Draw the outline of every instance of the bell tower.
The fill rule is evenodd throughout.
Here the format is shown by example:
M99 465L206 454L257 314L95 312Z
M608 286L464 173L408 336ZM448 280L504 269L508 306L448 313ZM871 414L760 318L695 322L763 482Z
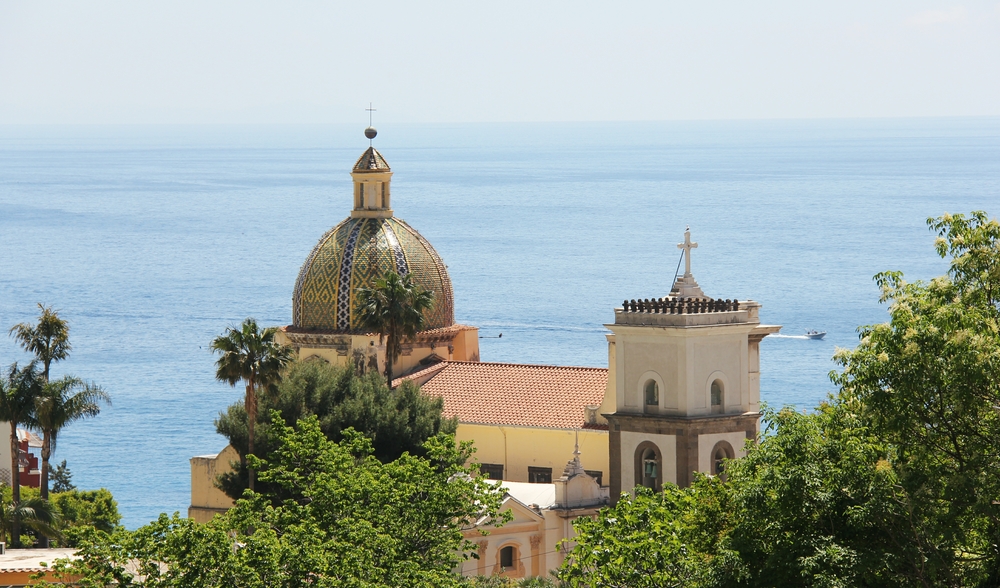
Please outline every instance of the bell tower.
M746 439L755 439L759 431L759 343L766 335L778 332L781 326L759 324L760 304L751 300L717 299L705 295L691 273L691 250L697 247L686 230L684 243L678 245L685 259L685 273L675 281L668 297L627 301L614 310L615 322L607 325L609 345L609 389L601 409L609 425L610 491L613 502L622 493L641 485L657 489L667 482L683 487L689 486L696 471L717 475L722 473L723 459L742 457Z

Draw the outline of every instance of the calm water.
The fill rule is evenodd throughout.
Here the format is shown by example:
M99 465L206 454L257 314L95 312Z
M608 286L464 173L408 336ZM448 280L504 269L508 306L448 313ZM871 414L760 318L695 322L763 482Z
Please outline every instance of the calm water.
M928 278L945 272L924 222L929 215L983 209L997 215L1000 198L1000 119L413 126L382 128L376 144L394 168L394 210L432 241L449 266L455 289L457 319L504 338L481 340L483 360L606 366L605 328L621 299L664 295L669 289L685 224L700 245L693 255L693 272L709 296L760 300L764 322L782 324L788 336L813 328L830 332L824 342L773 336L762 343L762 395L769 403L812 407L833 390L827 378L835 348L855 345L857 325L885 320L871 276L882 269L901 269L911 278ZM59 127L0 127L0 328L34 318L36 301L54 305L72 325L73 356L53 370L94 380L114 395L114 406L93 420L74 424L61 435L56 460L67 459L78 486L111 488L130 528L165 512L185 511L189 501L189 456L217 452L226 442L214 433L213 418L242 394L213 380L213 358L206 345L227 326L249 315L274 326L291 322L291 292L300 264L322 233L346 216L351 202L349 168L367 145L358 127ZM0 365L26 359L9 338L0 335Z

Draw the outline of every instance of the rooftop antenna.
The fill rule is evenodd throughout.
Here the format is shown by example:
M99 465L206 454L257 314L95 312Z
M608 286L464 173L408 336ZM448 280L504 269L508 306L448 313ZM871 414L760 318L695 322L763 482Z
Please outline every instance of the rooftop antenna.
M365 129L365 134L366 138L369 138L371 148L373 140L377 134L376 129L372 125L372 113L377 110L372 107L372 103L370 102L369 108L365 109L369 112L369 127Z
M687 251L685 248L681 247L681 252L675 272L673 280L671 283L671 289L676 282L677 278L680 274L679 271L682 261L684 260L685 254ZM688 232L690 229L689 224L686 229Z

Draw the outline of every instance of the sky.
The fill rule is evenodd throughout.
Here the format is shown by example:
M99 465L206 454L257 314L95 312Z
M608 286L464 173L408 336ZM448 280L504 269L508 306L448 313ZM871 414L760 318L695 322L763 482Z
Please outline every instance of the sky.
M0 0L0 124L77 124L348 123L366 119L365 107L373 101L379 122L432 123L966 116L1000 116L1000 1L953 2L881 0L821 2L784 1L622 2L559 1L447 2L273 2L211 0L50 2L43 0Z

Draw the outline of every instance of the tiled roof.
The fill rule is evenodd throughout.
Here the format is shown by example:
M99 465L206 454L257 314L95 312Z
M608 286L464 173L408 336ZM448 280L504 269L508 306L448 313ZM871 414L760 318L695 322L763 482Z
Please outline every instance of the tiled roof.
M353 168L353 171L390 171L390 168L383 156L373 147L369 147L359 158Z
M607 368L597 368L475 362L441 362L404 377L422 384L424 393L444 398L444 415L448 417L457 416L460 422L468 423L559 428L581 428L585 426L585 406L602 404L607 383Z

